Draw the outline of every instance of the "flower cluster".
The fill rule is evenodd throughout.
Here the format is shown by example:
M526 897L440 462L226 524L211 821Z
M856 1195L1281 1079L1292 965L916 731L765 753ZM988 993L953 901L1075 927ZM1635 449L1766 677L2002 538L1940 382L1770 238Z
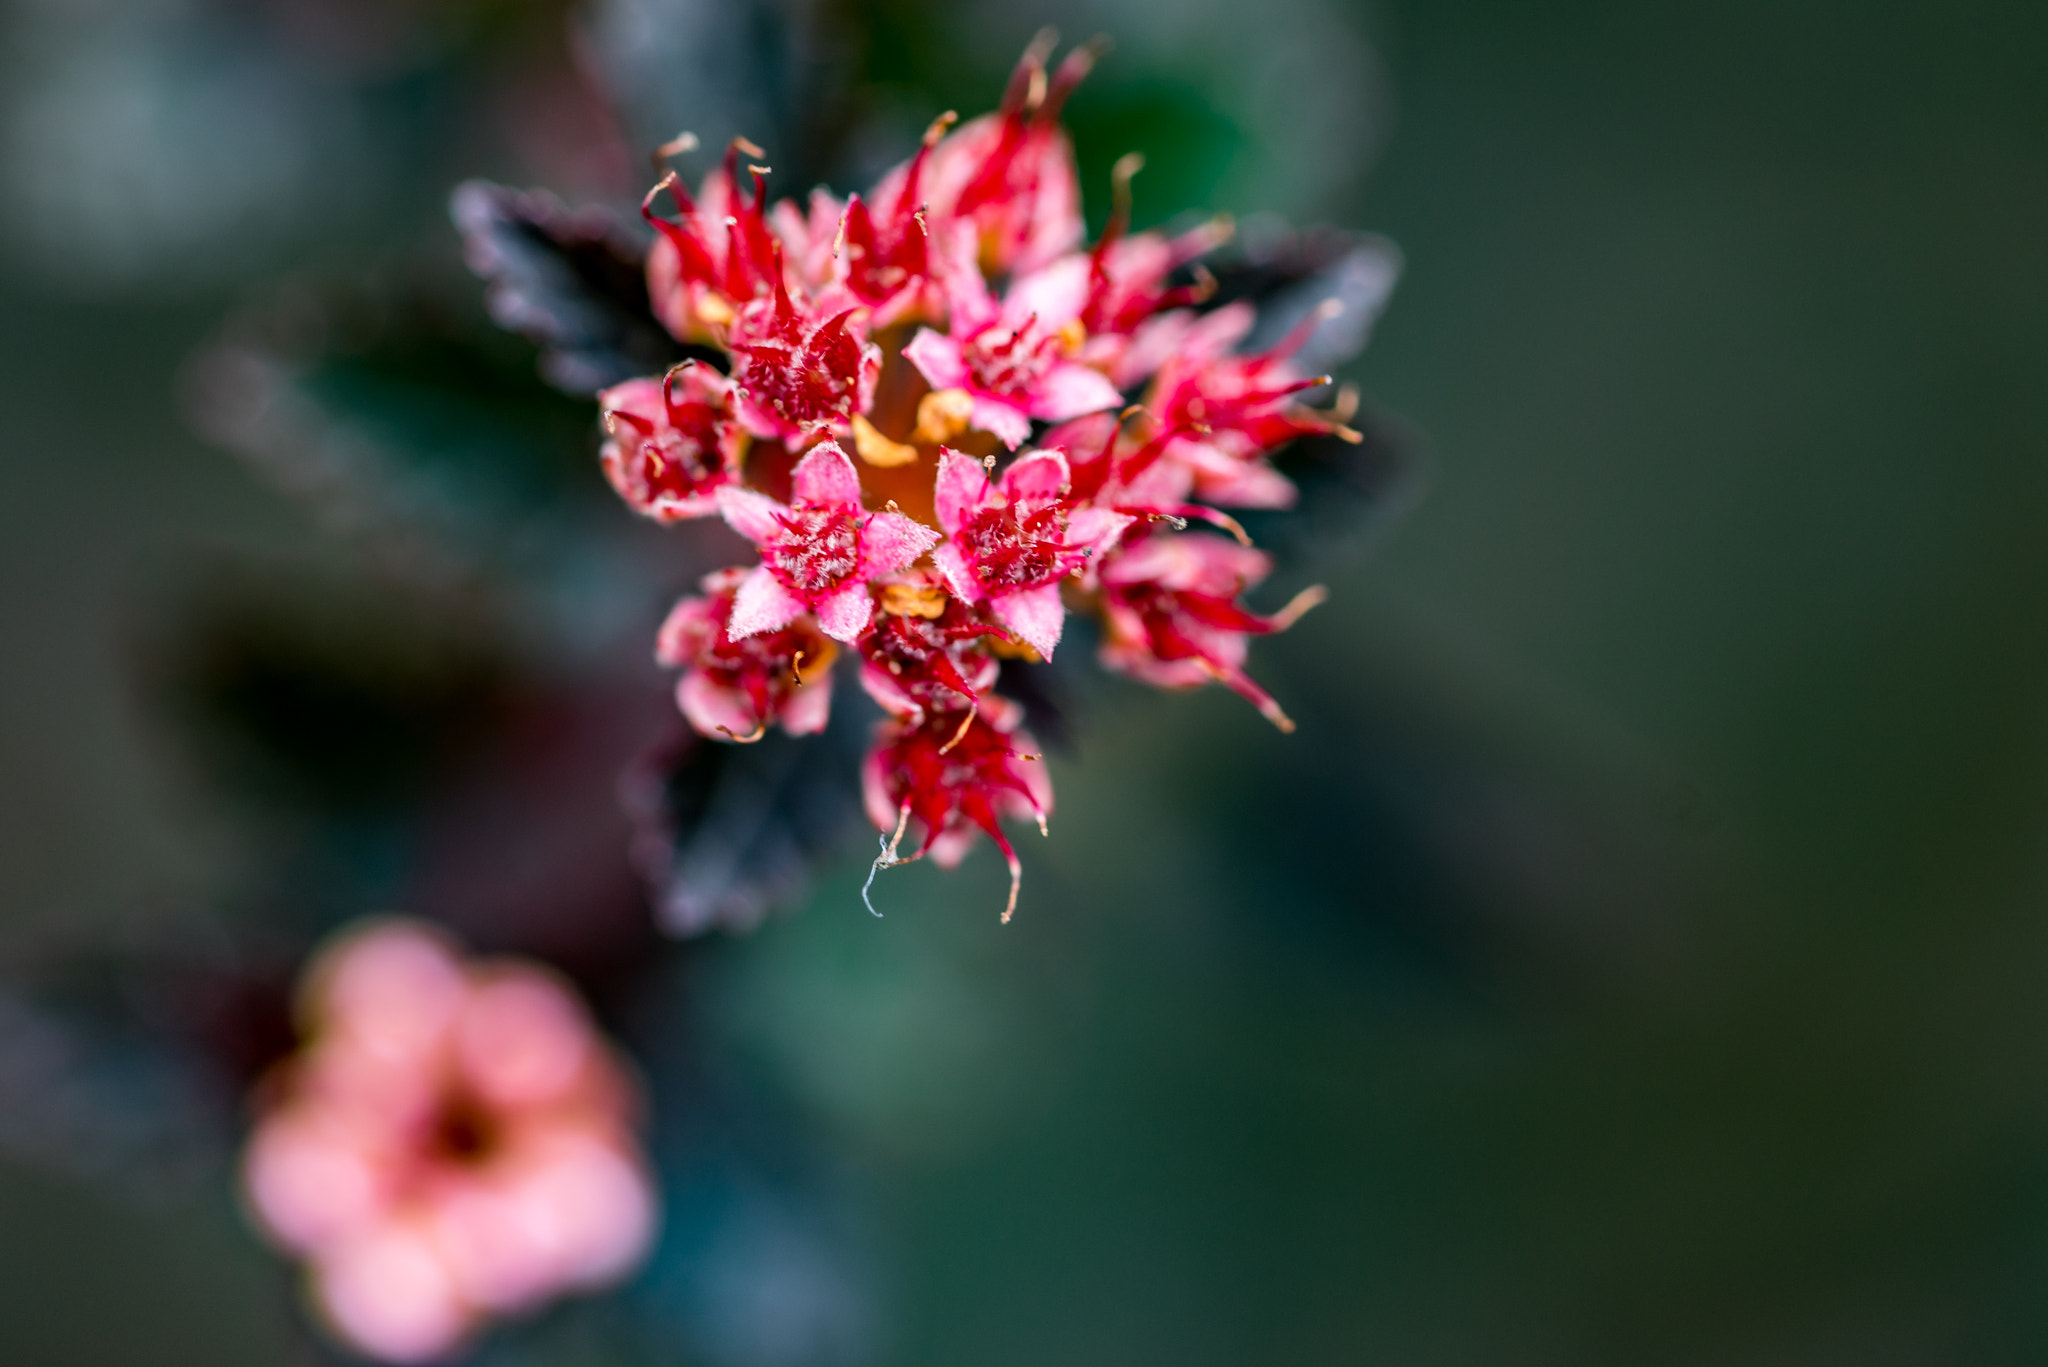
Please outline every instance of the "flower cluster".
M1327 377L1298 374L1289 361L1317 320L1266 353L1239 351L1254 319L1247 303L1204 309L1214 283L1198 260L1229 235L1220 221L1175 236L1128 230L1129 158L1117 168L1117 208L1100 240L1086 246L1074 160L1058 111L1094 57L1080 48L1049 72L1041 45L1022 60L997 111L954 129L950 114L866 198L813 191L807 204L769 203L759 149L737 140L692 196L671 173L642 206L656 231L646 272L657 315L678 339L722 356L604 392L604 470L631 507L662 522L717 514L759 549L759 563L718 572L677 606L660 636L659 659L682 671L677 700L694 728L716 739L755 741L773 724L800 735L826 726L829 670L841 646L858 656L861 683L887 713L864 769L868 812L889 839L878 867L928 855L950 866L985 832L1009 859L1013 911L1020 867L1000 823L1006 815L1045 821L1052 794L1018 708L992 692L1000 658L1051 659L1070 609L1101 618L1103 666L1166 689L1222 681L1287 730L1292 723L1243 670L1248 637L1286 628L1320 591L1269 617L1244 608L1239 596L1271 567L1224 509L1286 507L1296 492L1269 457L1298 436L1349 433L1342 412L1301 404ZM898 853L914 822L914 852Z
M263 1089L262 1112L243 1160L244 1187L258 1223L279 1246L305 1259L314 1305L340 1338L371 1356L398 1362L425 1361L452 1352L488 1318L524 1312L566 1291L601 1288L628 1272L648 1247L656 1214L653 1189L630 1124L633 1097L625 1075L569 990L543 969L520 961L464 962L440 934L416 923L385 921L355 931L325 951L309 968L301 1006L310 1040Z

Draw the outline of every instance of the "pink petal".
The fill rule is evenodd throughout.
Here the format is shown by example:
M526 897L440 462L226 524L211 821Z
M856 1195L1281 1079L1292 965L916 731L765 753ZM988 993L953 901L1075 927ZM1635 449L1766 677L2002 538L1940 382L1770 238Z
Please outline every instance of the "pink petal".
M943 448L934 488L935 509L941 526L948 535L956 533L989 498L990 492L986 471L979 461L949 448Z
M931 553L932 559L954 594L965 602L973 603L982 597L982 591L974 577L966 557L953 542L948 541L936 547Z
M805 604L788 590L764 567L756 567L744 580L736 594L726 632L735 640L785 626L804 610Z
M759 492L732 486L721 486L717 492L718 507L728 524L743 536L757 545L763 545L779 537L783 532L777 516L787 511L785 506Z
M940 540L936 531L901 513L881 512L870 517L860 536L861 564L858 572L864 580L909 566Z
M1170 535L1153 535L1139 540L1121 549L1101 565L1100 576L1103 584L1124 585L1153 582L1169 588L1186 588L1194 582L1187 539Z
M659 663L673 668L691 663L700 647L716 635L717 625L712 602L703 597L685 597L677 602L657 632L655 657Z
M1069 483L1071 476L1068 463L1063 455L1056 451L1040 451L1022 457L1007 469L1000 480L1001 489L1012 501L1056 498Z
M1079 315L1086 301L1091 278L1091 259L1086 253L1073 253L1051 262L1044 267L1018 279L1011 287L1004 300L1002 318L1007 325L1018 326L1035 317L1039 326L1047 332L1055 332Z
M319 1304L336 1330L353 1346L373 1356L400 1363L423 1362L447 1353L471 1330L471 1311L462 1303L449 1271L426 1230L410 1225L390 1225L329 1252L316 1267L315 1286Z
M600 393L597 398L601 413L627 412L654 424L665 425L667 420L661 381L647 377L627 380Z
M1026 412L1005 401L976 393L973 405L972 422L975 427L993 434L1012 450L1030 437L1030 421Z
M817 616L820 629L827 635L846 643L852 643L867 626L872 614L872 601L865 581L850 584L826 597L817 606Z
M871 698L886 711L897 717L914 717L922 714L921 706L896 677L883 668L870 663L863 665L860 676L861 685Z
M967 384L968 372L962 354L960 343L952 338L926 328L921 330L904 349L903 354L935 389L959 388Z
M816 678L811 683L797 687L788 697L781 710L780 723L786 732L792 735L803 735L821 733L828 724L832 690L828 679Z
M829 440L816 445L795 467L792 478L795 499L814 504L859 505L861 498L861 487L858 473L851 460L837 444Z
M719 685L701 671L691 671L683 676L676 689L676 698L680 711L698 733L711 738L721 738L721 728L735 736L746 736L757 723L749 701L740 690Z
M1062 633L1065 612L1057 582L992 598L989 606L999 620L1046 659L1050 659Z
M1216 359L1232 352L1243 337L1248 334L1256 320L1256 310L1247 302L1239 301L1215 310L1200 317L1189 331L1178 358L1188 361L1199 362Z
M1106 376L1088 366L1069 361L1055 363L1039 380L1032 390L1029 416L1055 422L1118 406L1122 403L1122 395Z
M1088 548L1098 557L1107 551L1126 528L1130 526L1136 519L1128 515L1101 508L1085 507L1076 510L1069 518L1066 540L1069 545Z
M1210 471L1198 470L1195 483L1197 491L1203 499L1218 506L1249 508L1285 508L1293 506L1298 497L1298 490L1292 481L1270 466L1261 461L1242 463L1222 477L1213 477Z

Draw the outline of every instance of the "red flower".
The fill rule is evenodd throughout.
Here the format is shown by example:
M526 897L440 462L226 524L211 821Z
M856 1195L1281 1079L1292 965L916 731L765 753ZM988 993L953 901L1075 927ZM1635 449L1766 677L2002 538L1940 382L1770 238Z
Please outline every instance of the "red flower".
M929 209L935 221L961 221L971 225L980 266L990 275L1029 270L1074 247L1084 234L1079 187L1071 144L1058 121L1063 103L1092 67L1096 49L1085 46L1072 51L1049 80L1044 64L1052 43L1048 35L1033 43L1016 67L997 112L974 119L938 144L931 159Z
M700 191L701 202L693 201L672 172L643 199L642 215L658 231L647 260L649 295L657 316L679 340L718 343L740 307L767 294L780 278L782 267L766 218L764 168L753 168L754 193L750 201L740 193L736 174L739 152L762 157L761 149L737 137L729 147L721 166L708 175ZM682 211L676 220L659 219L653 212L654 200L666 189ZM681 152L695 146L695 138L686 137L666 150Z
M782 440L799 447L821 436L849 433L852 419L871 405L882 359L879 349L868 343L859 307L849 307L820 318L796 308L777 272L770 295L745 307L736 318L728 345L736 357L733 378L741 421L757 436Z
M829 720L830 694L829 673L837 647L803 618L781 629L734 639L727 631L734 598L749 571L735 567L707 575L702 583L705 596L684 598L675 605L659 632L655 654L660 664L687 669L677 686L678 707L698 733L744 741L757 740L769 724L780 723L791 736L821 732Z
M730 388L726 380L708 367L685 362L661 380L631 379L598 395L607 439L601 451L602 468L614 488L634 510L664 523L716 513L716 489L737 482L745 434L733 421Z
M1245 587L1265 577L1271 567L1270 558L1260 551L1204 535L1152 533L1118 550L1098 568L1106 630L1099 657L1104 666L1158 687L1181 689L1218 680L1251 702L1283 732L1294 726L1271 696L1243 671L1250 636L1284 630L1327 595L1320 586L1306 590L1270 618L1247 611L1237 600Z
M1249 305L1230 305L1191 323L1157 373L1147 406L1158 429L1178 432L1168 444L1167 455L1189 467L1196 495L1214 504L1238 507L1289 507L1297 495L1294 485L1265 462L1264 455L1302 436L1333 434L1357 440L1337 417L1289 401L1296 394L1328 383L1328 376L1300 377L1288 361L1324 314L1314 312L1294 334L1270 351L1252 357L1230 353L1255 321Z
M862 509L859 474L838 445L827 440L811 450L793 471L794 500L788 507L756 491L729 486L718 491L719 506L728 523L762 549L764 563L750 572L737 589L727 631L736 640L784 627L806 610L814 612L825 635L852 643L869 623L873 608L868 586L874 578L906 567L937 543L939 534L896 511L868 513Z
M1065 612L1058 583L1109 547L1133 519L1127 515L1072 502L1068 464L1060 452L1038 451L1016 460L993 486L982 463L949 448L942 452L935 490L935 510L948 539L933 551L933 561L954 593L969 605L986 602L998 620L1045 658L1051 657L1062 632Z
M1301 396L1327 379L1299 374L1292 359L1326 312L1260 355L1239 352L1255 318L1246 302L1200 312L1216 284L1198 262L1231 234L1223 218L1174 235L1129 231L1132 157L1116 165L1107 230L1086 247L1074 158L1058 112L1097 54L1083 47L1049 72L1050 37L1026 50L996 111L953 130L950 112L931 125L917 150L866 193L767 204L764 167L739 165L762 151L736 139L693 198L668 176L642 206L657 234L647 264L654 308L676 337L723 352L724 377L703 365L606 393L606 473L630 505L664 522L716 510L761 551L759 565L719 572L671 611L656 653L682 671L677 702L699 732L752 740L776 723L797 734L823 729L830 699L821 677L837 643L857 645L862 686L890 715L866 770L870 810L891 838L878 868L889 866L912 818L922 825L919 849L951 863L979 831L992 836L1019 868L998 824L1002 814L1044 816L1051 797L1010 704L994 694L1000 654L1054 654L1069 602L1102 618L1104 665L1167 689L1221 680L1286 728L1285 714L1243 671L1250 637L1282 629L1321 597L1314 589L1269 618L1237 601L1270 566L1225 508L1288 506L1298 492L1269 458L1297 437L1350 433L1347 403L1310 409ZM1003 472L948 446L1023 451ZM1229 533L1238 543L1176 534L1198 519ZM663 191L679 206L672 220L653 214Z
M863 794L868 813L879 829L895 833L876 862L877 869L929 856L948 869L963 859L978 833L986 833L1003 853L1011 875L1010 893L1002 918L1006 923L1014 912L1021 879L1021 862L999 824L1002 817L1033 819L1043 832L1052 808L1051 786L1030 736L1018 727L1022 710L1003 699L985 696L978 712L936 713L918 722L883 722L863 770ZM923 833L914 854L899 857L900 843L913 819Z
M982 642L996 629L938 585L920 580L884 586L881 613L859 643L863 658L861 682L868 694L890 714L916 723L930 713L969 710L995 681L999 665Z

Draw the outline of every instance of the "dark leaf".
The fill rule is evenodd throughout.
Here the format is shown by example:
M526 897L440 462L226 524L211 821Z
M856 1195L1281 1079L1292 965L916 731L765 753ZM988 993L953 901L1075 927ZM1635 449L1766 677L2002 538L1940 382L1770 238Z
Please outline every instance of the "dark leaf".
M687 354L664 330L652 312L644 275L645 237L600 206L572 210L546 191L518 191L475 179L459 185L451 196L450 214L462 235L468 266L487 282L486 305L494 321L540 345L542 377L567 393L584 397L634 376L659 374Z
M1253 353L1274 346L1324 302L1336 300L1340 310L1319 324L1296 356L1296 364L1308 375L1333 371L1360 352L1368 342L1372 325L1387 302L1401 270L1401 255L1393 243L1376 236L1329 228L1294 230L1271 218L1248 221L1235 245L1208 263L1220 286L1208 305L1213 308L1244 299L1258 309L1258 322L1241 349Z
M707 741L690 734L678 738L667 760L652 760L657 772L640 802L645 868L655 885L656 914L670 934L693 936L715 928L747 929L776 909L799 902L819 865L848 853L864 828L858 774L875 711L850 678L836 688L831 726L821 735L793 738L774 728L754 744Z
M1350 420L1361 439L1354 444L1333 436L1302 439L1283 449L1272 463L1298 485L1299 499L1291 509L1243 510L1236 515L1256 543L1285 560L1301 559L1319 548L1356 545L1411 506L1420 491L1422 466L1417 439L1411 431L1390 417L1366 407Z

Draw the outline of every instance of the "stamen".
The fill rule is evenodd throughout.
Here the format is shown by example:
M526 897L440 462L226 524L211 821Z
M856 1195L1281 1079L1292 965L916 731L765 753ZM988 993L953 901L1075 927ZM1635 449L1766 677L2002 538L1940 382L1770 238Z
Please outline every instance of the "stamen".
M734 742L742 744L751 744L760 741L765 734L766 722L759 722L751 732L744 736L736 734L722 724L716 728L721 733Z
M653 150L651 157L655 170L660 171L665 161L672 157L683 155L697 149L700 141L694 133L685 130L672 139L662 144Z
M923 135L922 144L926 147L933 147L959 119L957 111L947 110L932 121Z
M973 701L967 714L951 739L938 749L937 753L942 756L953 750L964 738L973 724L978 713L978 697Z
M730 142L730 147L753 158L765 159L766 155L765 150L743 136L737 136Z
M907 797L899 808L899 819L892 835L878 837L879 852L871 867L870 872L862 890L863 900L871 914L878 918L883 915L873 905L870 892L875 876L883 869L902 863L913 862L919 855L908 860L900 858L897 852L906 829L911 809L910 801Z
M801 668L806 652L800 649L794 652L792 667L793 686L800 687L805 686Z
M1329 592L1324 585L1313 585L1301 591L1270 619L1275 631L1283 631L1289 628L1311 609L1328 600Z

